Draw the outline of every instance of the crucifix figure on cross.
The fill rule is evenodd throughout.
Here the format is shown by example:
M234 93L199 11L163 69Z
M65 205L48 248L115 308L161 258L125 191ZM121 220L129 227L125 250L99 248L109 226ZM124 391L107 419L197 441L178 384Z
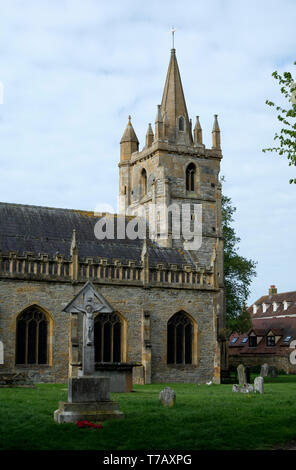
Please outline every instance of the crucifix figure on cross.
M85 315L85 331L84 340L87 346L91 346L93 343L94 318L94 314L99 312L104 308L104 304L94 304L93 299L92 297L88 297L84 305L85 306L79 305L74 306L81 312Z

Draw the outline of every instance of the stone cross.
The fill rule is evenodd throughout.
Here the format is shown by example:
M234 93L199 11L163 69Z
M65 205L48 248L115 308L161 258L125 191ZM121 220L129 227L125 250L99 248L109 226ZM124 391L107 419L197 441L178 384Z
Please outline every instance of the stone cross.
M95 359L94 336L94 315L99 312L105 307L103 304L95 303L93 296L87 295L84 300L84 304L82 305L74 304L74 306L78 311L83 313L83 346L82 369L82 375L90 375L94 373L95 369Z

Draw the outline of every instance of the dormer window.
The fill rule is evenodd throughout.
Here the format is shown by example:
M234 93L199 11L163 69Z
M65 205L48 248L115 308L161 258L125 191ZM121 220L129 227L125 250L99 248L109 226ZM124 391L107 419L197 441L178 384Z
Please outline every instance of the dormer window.
M264 314L267 310L270 304L263 303L262 306L263 312Z
M257 337L254 335L255 336L251 335L253 336L249 336L249 347L256 347L257 345Z
M273 302L273 311L276 312L279 305L275 302Z
M289 307L291 303L291 302L284 301L283 304L284 310L287 310Z
M267 336L266 339L266 345L269 347L275 346L275 336L271 335L272 336Z
M180 115L178 125L179 131L184 131L184 118L185 117L181 116Z
M256 314L258 309L258 306L255 304L253 304L253 314Z

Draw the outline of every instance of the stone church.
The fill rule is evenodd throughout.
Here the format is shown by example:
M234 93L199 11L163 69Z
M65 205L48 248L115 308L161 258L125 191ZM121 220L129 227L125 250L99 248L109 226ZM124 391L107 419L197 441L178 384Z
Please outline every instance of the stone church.
M90 280L98 295L110 306L110 313L97 313L94 329L96 370L118 370L132 367L134 383L180 382L203 383L212 379L218 384L225 365L225 312L223 264L223 245L221 219L221 188L219 182L220 163L222 158L219 125L215 114L212 135L212 148L206 148L203 143L201 127L198 116L193 130L188 114L175 49L172 49L161 105L158 105L154 130L149 123L145 143L141 150L130 116L120 143L120 158L119 215L98 214L87 211L5 203L0 203L0 373L26 373L37 382L65 382L69 375L78 376L82 358L82 317L64 311L65 307ZM190 225L195 223L195 206L200 207L201 244L195 249L190 248L188 238L176 235L176 214L183 204L189 209ZM139 209L145 219L145 237L127 237L127 227L134 220L140 220ZM103 220L106 227L111 221L116 228L114 237L98 237L96 229ZM157 208L154 218L150 216L149 205L159 208L175 207L174 217ZM119 226L124 227L124 236L118 234Z

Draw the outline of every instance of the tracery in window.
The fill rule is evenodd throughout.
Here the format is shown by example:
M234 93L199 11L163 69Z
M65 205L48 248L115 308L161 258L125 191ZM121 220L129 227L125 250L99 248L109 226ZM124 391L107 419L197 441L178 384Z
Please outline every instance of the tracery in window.
M167 327L167 364L192 364L192 355L193 333L193 326L191 321L189 317L185 313L181 311L172 316L168 322Z
M17 318L16 339L16 364L23 364L27 365L32 364L47 364L48 360L48 321L43 311L37 306L31 306L24 310Z
M118 315L111 313L106 314L104 313L99 315L95 318L94 331L95 353L95 362L121 362L122 358L122 349L121 345L122 339L122 323Z

